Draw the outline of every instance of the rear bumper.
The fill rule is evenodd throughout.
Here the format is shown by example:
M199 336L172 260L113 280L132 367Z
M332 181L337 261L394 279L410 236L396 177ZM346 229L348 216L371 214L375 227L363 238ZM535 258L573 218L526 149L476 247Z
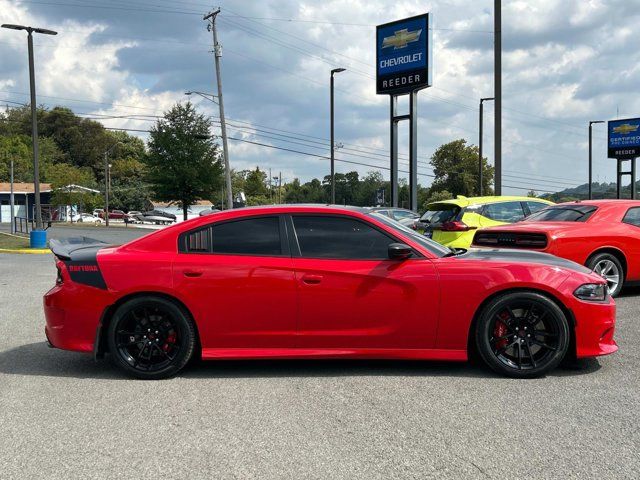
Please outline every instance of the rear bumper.
M601 356L611 354L617 351L618 347L614 339L616 306L612 299L606 304L590 304L586 302L578 302L574 307L574 311L576 322L575 330L576 338L576 354L578 358L583 358Z
M89 352L93 350L96 329L99 323L100 315L107 303L104 292L91 287L85 287L74 284L64 284L53 288L46 293L43 298L43 305L46 322L45 327L45 336L48 344L53 347L68 350L84 352Z

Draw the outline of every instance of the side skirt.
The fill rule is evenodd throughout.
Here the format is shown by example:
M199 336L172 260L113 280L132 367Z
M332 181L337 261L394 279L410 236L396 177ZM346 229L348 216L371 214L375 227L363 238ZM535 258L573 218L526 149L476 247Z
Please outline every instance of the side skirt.
M421 349L344 349L340 348L332 349L284 348L279 349L269 348L202 348L202 358L206 360L225 359L292 359L296 358L319 359L339 358L370 359L439 360L448 361L468 361L467 350Z

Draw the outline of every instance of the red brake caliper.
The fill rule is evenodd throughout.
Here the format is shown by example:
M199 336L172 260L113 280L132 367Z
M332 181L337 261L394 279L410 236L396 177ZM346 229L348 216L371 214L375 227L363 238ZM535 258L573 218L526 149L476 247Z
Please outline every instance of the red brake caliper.
M499 321L495 323L494 333L494 338L504 337L507 333L507 328L504 322L510 317L508 312L504 312L498 315ZM505 347L507 344L507 340L508 339L504 338L496 341L496 348L500 349Z
M176 336L175 332L173 332L168 335L164 344L161 348L166 352L168 352L171 347L175 344L176 340Z

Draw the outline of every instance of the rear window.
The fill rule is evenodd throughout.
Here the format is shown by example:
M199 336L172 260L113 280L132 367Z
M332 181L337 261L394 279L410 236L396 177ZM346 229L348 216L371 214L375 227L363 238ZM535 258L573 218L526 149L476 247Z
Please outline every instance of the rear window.
M431 204L427 206L427 212L423 215L423 219L428 213L431 213L430 219L428 216L429 223L433 225L440 224L454 220L460 212L461 208L457 205L440 203L441 204Z
M578 204L574 205L552 206L531 215L527 219L527 221L576 222L584 222L590 218L593 213L597 210L597 207L589 205L581 205Z

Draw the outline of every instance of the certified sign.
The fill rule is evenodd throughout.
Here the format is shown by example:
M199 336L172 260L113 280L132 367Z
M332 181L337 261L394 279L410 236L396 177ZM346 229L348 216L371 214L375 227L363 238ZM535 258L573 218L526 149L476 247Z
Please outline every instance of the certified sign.
M376 76L378 94L401 94L427 87L431 85L431 34L429 13L418 16L378 26L376 43L377 57Z
M630 119L608 121L608 158L633 158L640 157L640 118Z

